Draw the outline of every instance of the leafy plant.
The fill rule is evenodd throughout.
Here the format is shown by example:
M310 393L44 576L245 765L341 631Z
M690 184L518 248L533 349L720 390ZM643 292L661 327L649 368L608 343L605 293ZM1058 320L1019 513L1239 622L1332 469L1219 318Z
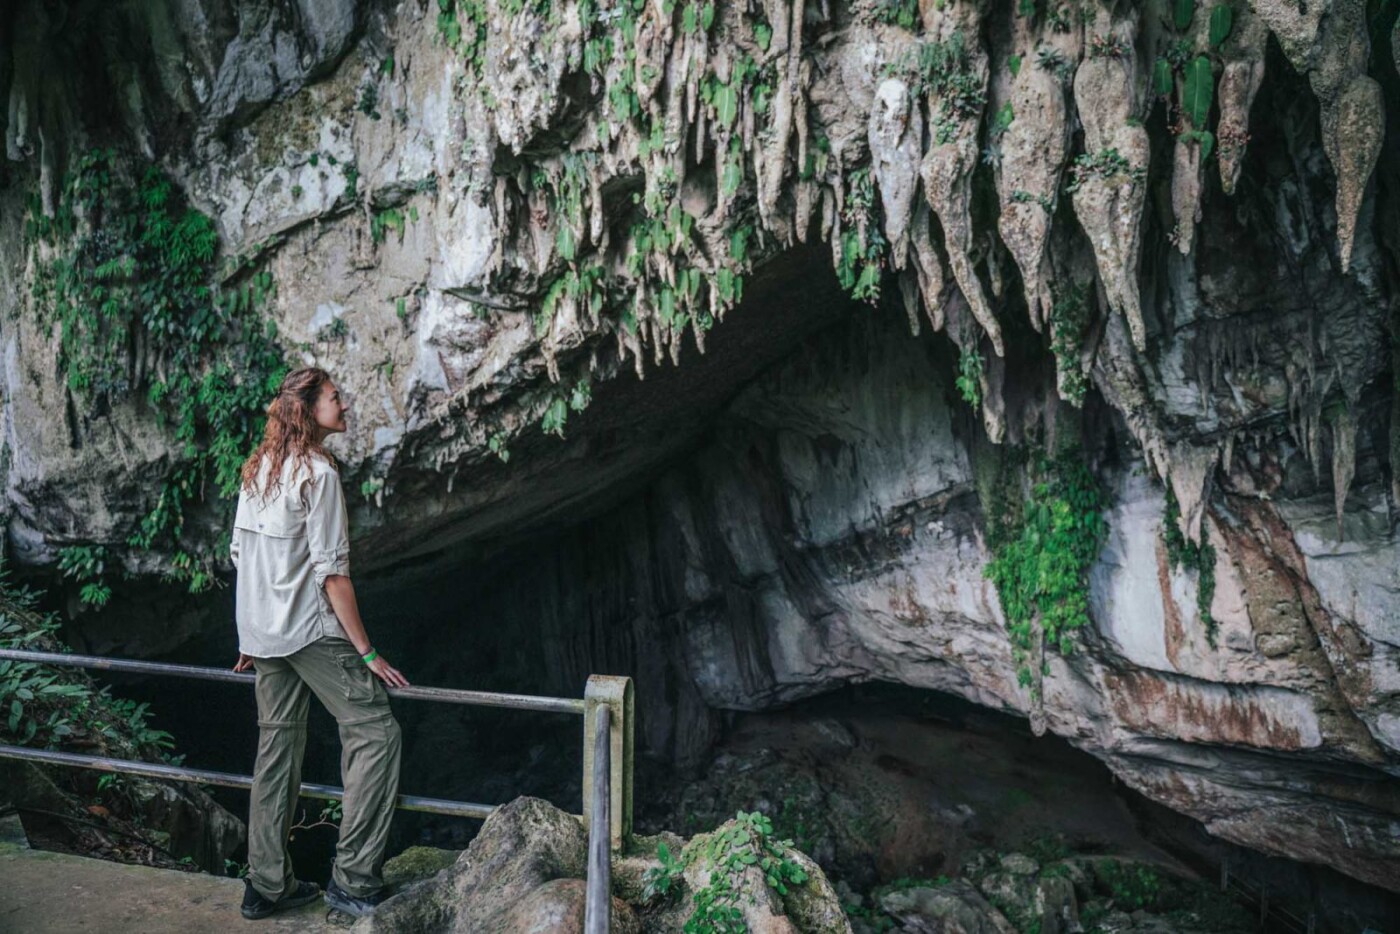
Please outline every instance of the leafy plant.
M996 587L1006 616L1021 685L1030 686L1035 682L1026 660L1035 645L1037 629L1044 645L1067 655L1073 650L1074 632L1088 624L1088 571L1099 552L1107 530L1102 513L1106 502L1095 477L1073 452L1053 458L1040 457L1031 469L1031 490L1019 513L1000 528L992 528L993 558L984 571Z
M1210 156L1214 148L1215 138L1213 134L1204 130L1189 130L1179 134L1178 139L1183 142L1190 143L1197 143L1200 147L1200 157L1203 161Z
M1133 183L1143 180L1147 176L1145 167L1131 165L1127 159L1115 148L1106 148L1092 154L1086 153L1077 156L1071 170L1071 178L1065 189L1072 193L1079 190L1089 178L1099 178L1107 180L1124 179Z
M1067 81L1073 72L1074 67L1060 50L1051 46L1042 46L1037 49L1036 58L1037 67L1043 70L1050 71L1062 82Z
M1198 615L1206 630L1208 644L1213 648L1217 647L1218 623L1210 612L1216 585L1215 578L1216 551L1204 534L1199 545L1191 543L1180 530L1180 507L1169 481L1165 491L1165 504L1162 533L1170 565L1174 571L1179 567L1184 567L1198 574L1197 603Z
M68 743L131 757L177 761L168 751L174 746L172 735L149 725L149 705L112 697L107 686L99 689L84 675L29 662L0 660L0 736L9 742L53 749ZM0 558L0 648L61 652L72 651L59 639L60 621L56 615L38 611L39 593L12 583L6 563ZM114 776L98 783L99 791L117 790L121 784Z
M879 227L876 214L876 193L873 180L868 166L852 172L848 180L848 191L842 212L843 230L838 244L839 258L836 269L838 280L853 298L875 304L879 299L884 254L886 243Z
M963 399L974 408L980 407L981 397L981 378L984 366L984 360L974 341L969 341L967 346L960 351L959 360L959 373L955 381L955 385Z
M401 243L406 225L403 212L396 208L390 208L375 213L371 219L371 237L373 242L377 244L382 243L386 238L388 230L394 230L398 235Z
M68 546L59 552L59 570L67 577L75 580L81 585L80 600L83 606L104 607L112 595L111 587L102 581L107 557L105 548L101 546Z
M918 0L876 0L873 11L876 19L881 22L897 25L906 29L914 29L920 21Z
M362 87L356 107L359 111L375 120L379 120L381 116L377 109L378 99L378 88L372 81L367 81Z
M657 857L661 865L649 867L644 873L642 879L643 887L642 902L649 903L658 899L664 899L679 889L685 866L684 862L672 854L664 841L658 844Z
M1157 871L1148 866L1127 864L1114 860L1099 860L1095 866L1096 874L1108 888L1117 908L1129 912L1156 907L1163 888L1163 879Z
M1083 332L1089 322L1088 287L1079 283L1072 283L1056 295L1051 311L1050 321L1052 336L1051 348L1056 358L1057 371L1061 374L1061 384L1070 402L1076 406L1082 406L1088 383L1079 359Z
M1128 51L1128 46L1123 40L1111 33L1097 33L1090 36L1089 51L1091 57L1102 57L1121 58L1125 57Z
M261 431L264 404L286 370L274 327L258 311L275 290L271 275L246 258L233 258L220 276L214 268L219 239L211 219L186 203L170 179L156 166L129 165L110 149L95 149L81 156L65 179L53 218L45 215L35 195L26 232L32 243L46 246L37 259L33 294L43 323L59 331L58 364L77 405L96 411L143 388L161 423L172 430L179 458L167 472L161 494L126 544L142 550L164 545L174 551L170 576L200 591L212 582L212 556L197 556L184 548L181 537L185 507L212 484L221 497L236 493L239 468ZM102 600L101 587L87 591L87 598Z
M682 928L687 934L728 934L747 931L739 903L745 892L743 876L752 866L757 868L765 884L780 895L787 896L791 887L805 883L808 877L801 865L791 858L791 840L774 840L771 821L761 813L739 811L732 823L694 839L683 849L682 860L685 866L698 865L709 874L709 884L693 893L693 910Z

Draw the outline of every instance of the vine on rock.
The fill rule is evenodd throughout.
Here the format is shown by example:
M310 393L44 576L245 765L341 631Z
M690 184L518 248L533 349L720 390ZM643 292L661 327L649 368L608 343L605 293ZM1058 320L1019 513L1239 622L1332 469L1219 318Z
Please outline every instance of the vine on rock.
M1171 486L1168 482L1166 488L1162 535L1171 567L1174 571L1183 566L1198 575L1197 603L1198 616L1205 628L1208 643L1212 649L1217 648L1218 624L1211 612L1216 583L1215 578L1216 551L1204 534L1199 545L1191 543L1180 530L1180 508Z
M809 877L801 865L791 858L792 840L774 840L772 821L761 813L740 811L732 821L710 833L699 835L686 844L677 859L663 842L658 847L659 866L650 867L644 875L644 901L667 896L679 889L685 869L697 866L708 875L707 884L692 894L693 909L682 930L688 934L740 934L748 931L740 902L752 900L750 869L756 869L764 885L785 897L792 887L805 883Z
M34 196L26 232L35 252L36 272L32 293L42 323L59 329L58 367L82 414L105 415L112 405L142 390L159 423L170 428L178 449L155 504L126 542L136 549L173 548L172 578L188 583L192 592L206 589L213 581L213 555L197 555L181 539L186 506L203 497L210 483L221 497L236 494L240 466L261 432L265 399L275 390L286 368L273 324L258 313L275 289L270 272L254 271L252 261L234 258L220 278L214 270L219 238L210 218L187 204L169 177L154 165L129 170L109 148L84 154L67 177L54 216L47 216ZM110 593L92 580L100 574L101 556L71 551L65 554L64 571L84 582L83 600L100 605Z
M996 586L1007 621L1018 670L1018 682L1024 687L1033 687L1038 681L1027 659L1037 647L1049 646L1068 656L1074 649L1074 633L1090 622L1088 607L1088 573L1102 546L1108 528L1102 514L1107 503L1096 478L1078 455L1069 451L1054 458L1039 456L1030 468L1031 492L1020 505L1019 516L1013 511L989 524L989 544L994 556L984 572ZM1042 657L1039 674L1048 673Z

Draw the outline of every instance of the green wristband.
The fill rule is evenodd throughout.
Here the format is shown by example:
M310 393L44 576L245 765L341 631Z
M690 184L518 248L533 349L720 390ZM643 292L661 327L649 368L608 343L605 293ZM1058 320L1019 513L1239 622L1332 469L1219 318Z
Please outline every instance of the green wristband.
M372 647L369 652L362 656L362 659L365 664L368 664L377 658L378 656L377 650Z

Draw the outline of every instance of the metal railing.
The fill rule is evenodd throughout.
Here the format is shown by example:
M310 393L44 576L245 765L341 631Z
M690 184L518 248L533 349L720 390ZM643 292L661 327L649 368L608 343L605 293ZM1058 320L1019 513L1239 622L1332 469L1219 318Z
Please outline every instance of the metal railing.
M575 715L584 719L583 814L579 815L589 833L587 896L585 930L589 934L603 934L609 929L611 912L610 857L631 836L634 714L634 695L630 677L593 675L588 678L583 699L563 698L415 686L386 688L390 697ZM0 745L0 757L186 782L251 789L253 776L100 756ZM253 685L256 675L219 668L1 648L0 659L96 670L180 677ZM395 804L399 809L484 819L499 806L400 794ZM342 787L302 782L301 796L340 801L345 793Z

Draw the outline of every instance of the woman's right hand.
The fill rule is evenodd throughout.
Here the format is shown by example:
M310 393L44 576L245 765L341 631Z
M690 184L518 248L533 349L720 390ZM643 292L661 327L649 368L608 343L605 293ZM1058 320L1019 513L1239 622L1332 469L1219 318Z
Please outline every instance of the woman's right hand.
M408 687L410 682L396 669L389 665L382 655L367 664L370 670L386 684L391 687Z

